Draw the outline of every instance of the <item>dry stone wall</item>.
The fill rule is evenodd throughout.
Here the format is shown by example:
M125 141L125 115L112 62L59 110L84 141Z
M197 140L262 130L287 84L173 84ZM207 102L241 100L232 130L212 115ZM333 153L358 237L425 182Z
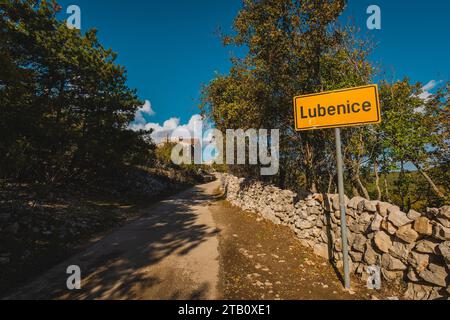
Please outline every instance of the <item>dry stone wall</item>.
M350 199L346 198L349 251L351 271L365 281L369 275L367 271L369 266L380 266L383 281L407 283L406 299L448 299L450 293L449 278L450 262L450 206L437 209L428 209L426 213L420 213L413 210L407 213L400 211L399 207L385 202L367 200L360 197ZM286 225L293 230L302 244L312 249L314 253L330 260L338 267L342 266L342 251L339 204L339 196L331 194L312 194L300 200L294 192L285 190L253 180L248 180L225 174L221 177L222 187L230 203L243 209L257 213L276 224Z

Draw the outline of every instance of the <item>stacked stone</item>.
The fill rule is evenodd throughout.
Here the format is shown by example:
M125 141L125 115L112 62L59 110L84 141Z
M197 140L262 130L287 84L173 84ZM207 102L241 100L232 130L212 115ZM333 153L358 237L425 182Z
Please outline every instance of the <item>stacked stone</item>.
M273 186L262 183L258 181L251 181L241 178L237 178L231 175L224 175L223 180L223 188L227 194L227 200L232 204L245 210L259 213L265 218L277 224L281 224L288 225L289 220L294 218L294 203L296 196L294 192L287 190L282 190Z
M402 212L399 207L385 202L367 200L360 197L350 199L346 198L348 238L351 270L364 280L368 277L368 266L379 266L383 277L387 281L407 281L408 287L405 297L411 299L429 299L448 298L450 289L449 285L450 257L450 206L437 209L428 209L425 215L412 210L407 213ZM338 195L313 194L297 201L297 195L289 190L284 190L256 181L239 179L231 175L223 175L223 184L229 202L245 210L256 212L272 222L289 226L296 234L302 244L313 249L316 254L335 262L339 268L342 264L341 226Z

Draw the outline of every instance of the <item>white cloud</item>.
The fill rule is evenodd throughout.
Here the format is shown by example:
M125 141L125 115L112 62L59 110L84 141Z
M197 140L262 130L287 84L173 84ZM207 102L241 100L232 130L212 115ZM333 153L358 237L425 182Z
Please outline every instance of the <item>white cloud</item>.
M436 87L441 81L431 80L426 85L422 87L422 92L419 96L420 98L424 100L428 100L432 95L432 94L430 91Z
M179 126L180 122L180 118L171 118L167 120L161 125L158 123L148 123L144 125L141 129L149 130L152 129L153 131L152 136L153 140L157 143L159 143L171 137L172 132L176 130Z
M422 89L422 90L427 91L431 90L438 84L439 84L440 81L432 80L430 80Z
M144 105L137 110L134 121L129 126L130 129L135 131L144 130L153 130L151 135L154 142L158 144L174 138L182 137L185 138L193 138L201 140L204 147L210 145L214 148L216 144L212 141L212 134L209 129L213 127L208 121L204 121L201 115L199 114L192 115L188 122L184 124L181 124L180 118L174 117L170 118L162 123L150 122L146 119L156 114L152 108L150 101L146 100ZM207 160L211 160L211 156L207 156Z
M422 92L417 96L426 102L428 101L433 94L430 91L434 89L441 81L431 80L428 83L421 88ZM425 106L421 106L417 108L416 107L415 112L419 113L423 113L425 110Z
M137 112L135 120L130 124L129 128L134 131L143 130L153 130L152 137L155 143L163 142L172 137L177 137L192 138L196 137L195 134L200 135L203 133L200 130L204 123L202 120L202 116L198 114L193 115L190 119L186 124L180 124L180 118L173 117L163 122L163 124L152 122L147 122L145 118L141 114L141 112ZM204 131L209 128L203 128L203 132ZM150 114L149 111L145 113ZM153 110L149 109L153 112Z
M154 115L155 115L155 113L152 108L151 104L149 100L145 100L145 101L144 105L139 108L138 109L135 114L135 119L132 125L134 124L138 125L142 125L146 123L146 119L145 116L150 117Z

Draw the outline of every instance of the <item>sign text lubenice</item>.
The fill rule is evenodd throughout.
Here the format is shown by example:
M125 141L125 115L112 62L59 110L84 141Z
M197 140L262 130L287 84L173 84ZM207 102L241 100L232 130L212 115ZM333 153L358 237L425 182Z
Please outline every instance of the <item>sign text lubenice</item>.
M298 131L340 127L355 126L366 124L373 124L381 122L380 110L377 85L370 85L368 86L353 88L300 96L294 98L295 129Z

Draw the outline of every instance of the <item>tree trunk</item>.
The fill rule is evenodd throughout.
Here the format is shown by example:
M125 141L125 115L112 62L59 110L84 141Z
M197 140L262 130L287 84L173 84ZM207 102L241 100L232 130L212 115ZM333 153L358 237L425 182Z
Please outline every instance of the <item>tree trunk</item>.
M370 200L370 197L367 190L363 184L360 177L360 161L358 160L354 160L352 164L352 168L350 175L351 173L351 179L354 186L359 191L361 191L357 193L362 193L363 197L369 200Z
M400 208L403 212L404 211L405 203L405 198L404 189L405 179L404 162L402 159L400 163L401 167L400 173L399 175L398 188L401 201L401 205Z
M310 192L315 193L319 192L318 191L317 186L317 181L314 169L314 152L313 148L310 143L309 138L309 136L305 136L306 143L305 148L306 152L305 156L306 178L307 182L307 186Z
M311 166L308 166L306 177L307 178L307 182L308 190L312 193L316 193L318 192L317 185L316 177Z
M356 169L356 176L357 182L364 196L367 200L370 200L370 196L366 188L363 184L360 177L361 159L363 157L364 151L364 143L362 131L361 129L359 132L359 138L360 142L358 156L357 164Z
M390 196L388 184L387 179L385 174L384 181L385 190L386 200L388 202L392 202L390 198Z
M332 192L332 188L334 180L334 175L333 173L329 173L329 181L327 191L328 194L331 194Z
M356 177L356 181L360 189L363 193L365 199L370 200L370 196L367 190L363 184L360 178L359 173Z
M419 172L427 181L437 196L443 199L445 199L445 195L441 192L437 186L431 178L418 164L414 162L414 166L418 169Z
M378 171L378 165L377 161L374 161L374 167L375 179L375 183L377 191L377 200L380 201L381 201L382 197L382 192L380 186L380 179Z
M348 173L348 179L350 182L351 187L352 189L352 193L353 197L360 197L360 192L359 192L355 181L351 171L349 172Z
M358 190L354 184L352 184L352 192L354 197L360 197L360 194Z

